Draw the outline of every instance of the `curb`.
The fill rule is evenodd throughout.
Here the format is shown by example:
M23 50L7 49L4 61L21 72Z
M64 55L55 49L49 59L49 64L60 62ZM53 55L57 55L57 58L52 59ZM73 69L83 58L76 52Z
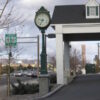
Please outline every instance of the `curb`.
M57 88L45 95L37 98L32 99L34 100L38 100L46 98L52 95L58 91L63 87L65 86L63 85L59 85Z

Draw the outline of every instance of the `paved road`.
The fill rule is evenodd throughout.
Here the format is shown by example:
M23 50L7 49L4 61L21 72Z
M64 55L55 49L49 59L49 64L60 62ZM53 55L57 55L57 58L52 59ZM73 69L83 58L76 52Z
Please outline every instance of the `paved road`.
M45 99L42 100L100 100L100 75L89 75L87 76L80 76L76 78L73 82L68 85L64 87L59 91L51 96Z

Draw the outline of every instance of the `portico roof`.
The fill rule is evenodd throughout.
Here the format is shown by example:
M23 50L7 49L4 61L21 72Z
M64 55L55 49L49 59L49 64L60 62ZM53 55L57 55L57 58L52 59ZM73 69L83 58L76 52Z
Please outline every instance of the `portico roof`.
M86 19L85 12L85 5L66 5L64 6L57 6L55 7L52 19L52 24L64 24L79 23L100 23L100 18L98 19L99 18L95 19Z

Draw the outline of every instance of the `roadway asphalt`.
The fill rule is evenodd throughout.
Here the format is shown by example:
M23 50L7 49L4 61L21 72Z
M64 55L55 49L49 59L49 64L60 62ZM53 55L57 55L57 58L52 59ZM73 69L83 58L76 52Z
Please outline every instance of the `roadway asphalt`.
M63 87L62 89L51 96L47 98L41 100L100 100L100 75L88 75L86 76L79 76L74 80L73 81L73 82L68 85Z

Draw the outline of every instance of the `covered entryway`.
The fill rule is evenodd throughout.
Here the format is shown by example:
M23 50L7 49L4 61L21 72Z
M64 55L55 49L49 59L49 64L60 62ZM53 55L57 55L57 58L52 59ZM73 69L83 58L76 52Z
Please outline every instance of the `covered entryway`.
M52 26L54 27L56 36L56 51L57 69L57 83L60 84L68 84L73 78L72 76L71 78L70 72L69 53L70 49L69 44L70 41L93 41L100 40L100 14L98 1L97 3L96 0L88 0L87 4L83 5L72 5L60 6L56 6L54 12L52 20Z

